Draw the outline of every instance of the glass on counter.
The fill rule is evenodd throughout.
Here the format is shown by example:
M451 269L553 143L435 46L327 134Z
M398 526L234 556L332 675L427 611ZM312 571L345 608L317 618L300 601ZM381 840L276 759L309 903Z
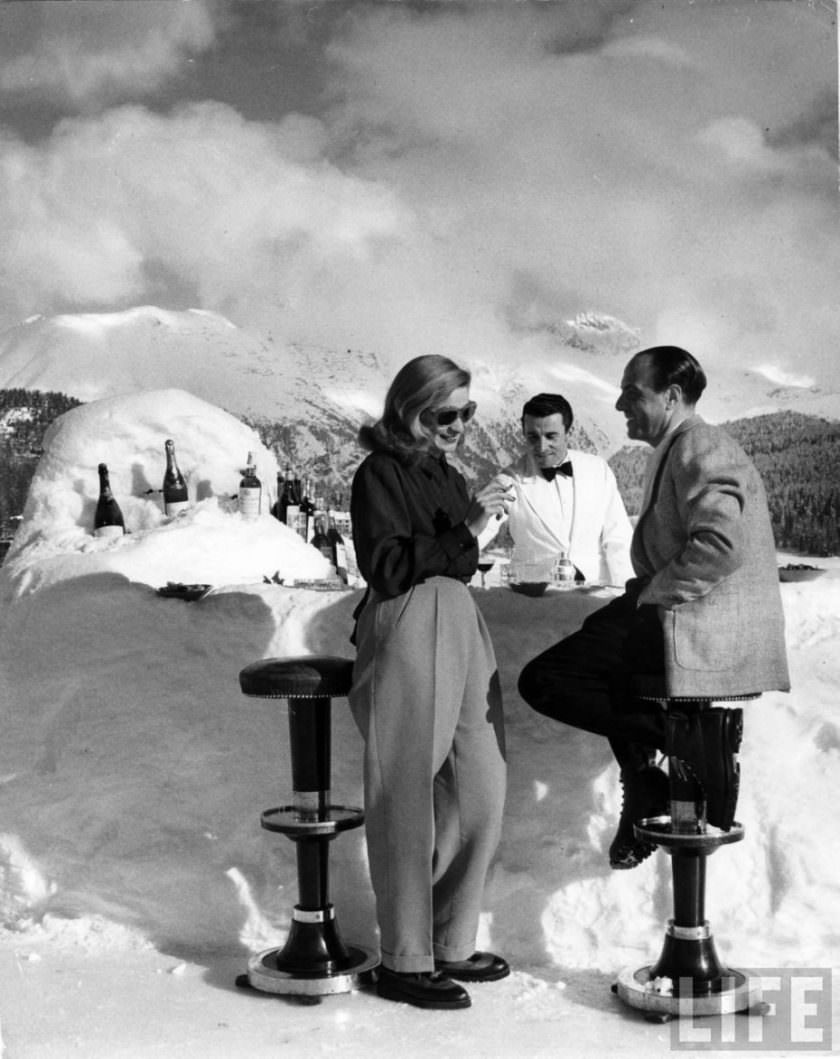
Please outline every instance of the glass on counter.
M586 583L577 579L577 570L564 551L553 557L526 560L520 559L512 559L502 568L502 579L513 591L532 596L541 596L548 588L566 590L582 587Z

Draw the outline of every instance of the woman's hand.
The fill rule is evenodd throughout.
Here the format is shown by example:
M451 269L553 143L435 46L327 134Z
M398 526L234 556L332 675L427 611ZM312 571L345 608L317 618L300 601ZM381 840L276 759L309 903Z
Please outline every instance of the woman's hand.
M465 525L474 536L478 536L485 528L492 517L499 517L506 512L514 497L512 486L512 480L501 474L493 479L472 497L465 519Z

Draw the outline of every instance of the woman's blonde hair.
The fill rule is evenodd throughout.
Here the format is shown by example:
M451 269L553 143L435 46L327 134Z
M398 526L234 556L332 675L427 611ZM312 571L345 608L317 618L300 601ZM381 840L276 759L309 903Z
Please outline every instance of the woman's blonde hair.
M406 459L418 456L429 448L429 438L420 421L421 414L427 409L433 408L456 389L469 386L471 379L470 373L445 356L428 354L413 358L400 369L390 385L385 398L383 414L376 423L361 427L359 434L359 445L368 450L386 449Z

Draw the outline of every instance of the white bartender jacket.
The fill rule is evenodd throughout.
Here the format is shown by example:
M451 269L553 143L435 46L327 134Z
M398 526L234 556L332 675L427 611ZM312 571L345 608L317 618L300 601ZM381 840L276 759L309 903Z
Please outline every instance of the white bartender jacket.
M558 474L551 483L544 478L530 453L525 454L502 473L512 479L515 496L506 516L491 521L478 539L481 549L489 545L506 521L514 543L513 562L555 558L562 549L588 581L622 586L634 573L630 559L631 526L612 471L604 459L593 454L570 449L567 455L573 466L573 478L565 478Z

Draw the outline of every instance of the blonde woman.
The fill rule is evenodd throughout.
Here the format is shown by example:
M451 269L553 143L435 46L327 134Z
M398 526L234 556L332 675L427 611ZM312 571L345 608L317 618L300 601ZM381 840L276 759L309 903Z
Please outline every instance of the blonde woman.
M471 497L463 477L446 460L457 449L476 407L469 394L470 374L443 356L427 355L408 362L392 380L379 421L360 430L359 442L370 452L354 476L351 504L354 544L368 591L356 614L357 657L349 703L365 741L366 836L381 939L381 967L377 987L380 996L426 1008L459 1009L470 1005L469 994L459 983L502 979L510 970L503 958L474 950L486 874L500 837L506 774L502 709L495 657L489 634L467 586L478 566L477 536L491 518L504 511L506 491L494 481Z

